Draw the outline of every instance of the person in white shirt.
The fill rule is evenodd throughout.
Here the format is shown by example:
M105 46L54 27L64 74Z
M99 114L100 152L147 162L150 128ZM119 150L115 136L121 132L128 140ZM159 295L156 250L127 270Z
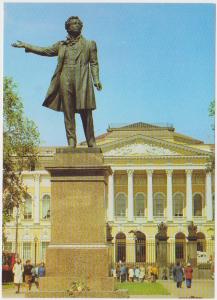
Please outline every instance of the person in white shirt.
M14 283L16 287L17 285L17 289L16 293L19 293L20 291L20 286L23 281L22 275L23 273L23 268L21 263L21 259L19 258L17 258L16 262L13 267L13 270L12 270L14 274Z

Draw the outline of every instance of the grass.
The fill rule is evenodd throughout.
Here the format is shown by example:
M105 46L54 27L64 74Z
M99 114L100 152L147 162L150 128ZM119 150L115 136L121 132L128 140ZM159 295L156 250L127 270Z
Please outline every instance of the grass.
M170 295L170 294L167 289L162 286L163 285L157 282L153 283L146 282L140 283L132 282L134 283L128 282L124 282L122 283L116 283L116 289L124 289L128 290L129 295Z
M15 287L14 283L10 283L12 282L8 283L3 283L2 286L4 289L10 289L14 287Z

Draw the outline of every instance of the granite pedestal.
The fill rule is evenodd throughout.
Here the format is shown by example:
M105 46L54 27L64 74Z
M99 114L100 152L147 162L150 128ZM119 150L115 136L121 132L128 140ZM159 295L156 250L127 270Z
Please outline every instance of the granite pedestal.
M188 262L192 264L191 265L192 267L196 267L197 265L197 240L189 240L187 244L188 256Z
M53 160L48 163L46 167L51 176L51 197L52 201L51 210L51 241L46 252L46 277L40 279L40 289L38 297L45 297L49 292L49 297L60 297L67 296L66 292L73 281L85 283L89 291L78 294L82 297L127 297L126 292L116 294L114 290L114 279L109 276L109 246L106 240L106 219L105 219L106 207L107 183L108 175L112 173L110 167L104 165L103 160L103 156L99 148L82 148L62 147L57 149ZM37 297L34 293L28 293L26 297Z

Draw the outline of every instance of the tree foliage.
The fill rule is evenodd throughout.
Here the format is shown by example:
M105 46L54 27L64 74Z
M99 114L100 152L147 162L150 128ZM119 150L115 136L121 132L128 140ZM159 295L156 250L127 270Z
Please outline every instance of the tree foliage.
M6 77L4 78L3 93L3 164L3 226L10 219L10 211L15 207L19 207L26 193L26 189L22 180L22 171L26 169L31 169L37 161L38 149L40 140L39 139L39 133L37 128L33 121L29 120L24 114L24 110L21 98L18 96L17 87L12 78Z
M215 117L215 100L214 100L210 102L209 109L209 116L211 117ZM215 125L213 122L212 127L213 131L215 129Z

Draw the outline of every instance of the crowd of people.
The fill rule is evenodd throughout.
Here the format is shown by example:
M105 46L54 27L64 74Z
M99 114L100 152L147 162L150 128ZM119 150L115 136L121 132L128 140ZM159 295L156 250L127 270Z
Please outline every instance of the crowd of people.
M142 282L145 280L147 280L151 282L155 282L158 278L159 274L159 269L157 265L156 264L152 265L148 265L144 264L139 266L140 265L127 265L123 262L119 261L112 269L112 276L116 279L121 282L127 281L132 282Z
M13 267L14 279L14 283L17 288L16 293L20 293L20 288L23 282L25 282L27 291L30 291L33 283L35 284L37 289L39 288L39 280L37 280L41 277L44 277L46 271L44 262L41 262L40 265L33 266L30 260L26 260L26 264L22 264L21 258L17 258L15 263Z
M159 268L157 264L150 265L146 264L138 265L127 265L126 263L119 261L111 270L113 278L121 282L129 281L127 282L144 282L142 281L156 282L157 279L159 279ZM179 263L178 261L174 267L173 266L172 273L173 279L176 283L177 288L181 288L184 280L187 288L191 288L193 275L193 268L189 262L185 267ZM162 271L160 279L164 280L168 280L167 270L165 267Z

